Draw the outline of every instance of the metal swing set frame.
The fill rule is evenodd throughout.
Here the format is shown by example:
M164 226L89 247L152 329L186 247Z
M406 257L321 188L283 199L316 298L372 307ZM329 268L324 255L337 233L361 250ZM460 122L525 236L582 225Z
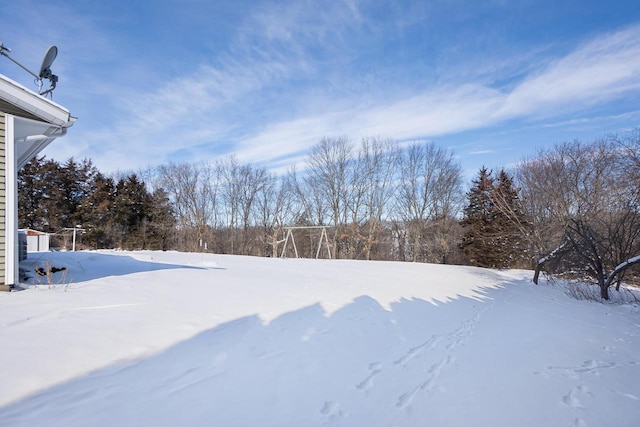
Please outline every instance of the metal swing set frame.
M299 256L296 245L293 230L317 229L321 229L321 232L315 259L319 259L320 253L324 243L328 259L332 259L330 247L330 242L329 242L326 230L327 226L292 226L290 227L283 227L283 230L286 230L286 235L285 239L278 242L279 243L284 242L284 243L280 258L286 258L286 252L288 243L291 242L293 247L296 259L300 257Z

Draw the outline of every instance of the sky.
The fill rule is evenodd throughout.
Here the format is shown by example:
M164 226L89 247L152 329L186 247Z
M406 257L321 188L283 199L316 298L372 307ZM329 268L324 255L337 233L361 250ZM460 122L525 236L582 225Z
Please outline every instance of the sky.
M43 154L57 160L89 158L103 172L137 171L172 162L211 162L232 155L244 163L251 162L277 172L303 167L307 153L321 138L346 136L357 145L363 137L380 137L404 144L422 140L453 151L467 176L475 175L480 166L509 168L545 147L576 139L587 142L613 134L621 135L640 126L640 9L636 1L566 0L481 1L379 0L290 1L200 0L94 1L26 0L4 4L0 11L0 42L12 49L11 56L36 71L49 44L60 50L51 70L60 78L52 98L79 118L65 137L57 139ZM0 73L36 91L30 76L5 58L0 58Z

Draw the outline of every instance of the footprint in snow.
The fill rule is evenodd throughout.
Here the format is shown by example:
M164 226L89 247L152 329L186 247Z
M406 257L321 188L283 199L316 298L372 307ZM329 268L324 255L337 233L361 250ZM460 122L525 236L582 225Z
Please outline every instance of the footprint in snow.
M574 427L586 427L588 426L586 422L581 418L576 418L574 421Z
M576 389L572 388L568 394L564 396L562 400L565 405L572 408L583 408L583 407L580 400L578 399Z
M573 387L568 394L564 396L562 400L565 405L572 408L584 408L582 403L581 398L594 396L593 395L586 386L578 385L580 386Z
M563 366L548 366L547 371L556 371L573 379L579 379L584 374L589 374L599 376L602 370L617 367L617 364L613 362L605 362L593 360L584 361L580 366L569 367Z
M340 405L336 402L332 401L326 401L320 411L322 418L322 424L327 425L331 424L335 422L344 416L344 412L340 409Z
M431 366L427 372L428 376L424 381L412 389L399 396L396 403L396 407L402 409L409 409L411 404L416 396L421 392L431 392L436 385L443 368L456 360L452 355L448 355Z
M370 373L365 379L356 385L356 389L360 391L366 391L370 389L373 385L373 379L382 372L382 365L380 362L376 362L370 364L368 368Z
M428 340L417 346L410 349L402 356L398 359L393 362L396 367L404 368L407 363L413 359L420 356L425 350L434 349L439 342L442 336L436 335L432 335Z

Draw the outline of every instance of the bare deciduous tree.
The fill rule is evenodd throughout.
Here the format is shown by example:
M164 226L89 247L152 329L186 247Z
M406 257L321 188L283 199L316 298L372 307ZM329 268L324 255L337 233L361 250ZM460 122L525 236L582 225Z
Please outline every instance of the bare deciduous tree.
M257 206L256 200L260 192L263 191L269 180L269 175L264 167L257 167L250 164L246 164L240 167L238 176L239 180L237 188L239 189L240 209L242 222L240 246L240 254L250 254L250 236L249 230L252 225L251 221L254 211Z
M404 150L401 162L400 173L400 180L397 197L396 213L404 220L404 225L410 244L410 249L412 261L425 261L440 262L446 255L441 252L456 244L445 240L447 233L442 233L440 229L435 233L429 232L429 228L437 229L442 226L446 227L450 225L446 220L455 215L460 208L462 199L461 176L461 167L454 161L453 154L432 144L414 143ZM432 242L438 238L445 239L430 248L440 252L425 251L428 247L424 245L427 241Z
M217 187L213 181L214 171L207 163L196 165L185 163L178 164L172 163L158 167L158 184L165 189L173 204L177 218L177 224L182 247L187 250L195 251L203 249L201 243L210 237L209 231L215 223L218 202L217 197Z
M269 173L266 183L260 190L257 195L256 211L257 221L262 231L261 241L264 248L263 255L267 256L278 257L278 246L279 238L283 232L282 226L294 223L294 219L295 197L291 197L296 193L287 176L277 178Z
M304 179L307 188L317 192L325 200L329 207L331 219L334 227L332 242L333 249L332 258L338 258L338 238L342 228L347 224L348 216L347 203L349 187L349 170L351 163L352 144L347 137L335 137L333 138L322 138L318 144L312 149L307 160L307 173Z
M535 243L541 248L545 248L551 253L539 259L535 279L546 262L563 257L559 268L580 269L598 285L603 299L609 299L609 289L614 283L618 283L627 269L638 262L635 257L640 251L640 214L638 202L638 188L629 172L633 156L628 156L614 138L585 145L578 142L561 144L546 152L542 152L537 160L523 163L520 167L520 181L526 193L534 228ZM629 143L621 146L633 149L634 145Z
M379 138L363 138L357 161L360 171L358 175L362 185L362 194L364 209L363 221L360 233L363 243L363 250L365 259L372 259L372 253L377 244L379 244L384 222L391 213L390 205L396 188L395 179L399 159L398 152L393 145L393 141Z

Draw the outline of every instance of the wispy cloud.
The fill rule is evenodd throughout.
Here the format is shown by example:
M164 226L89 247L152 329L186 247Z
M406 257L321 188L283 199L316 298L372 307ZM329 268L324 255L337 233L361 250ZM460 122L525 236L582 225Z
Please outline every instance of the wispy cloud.
M70 13L71 29L85 36L72 40L70 31L59 35L71 44L79 67L69 72L70 83L85 87L69 97L80 120L69 134L54 145L60 155L90 156L103 169L135 169L174 160L210 159L234 153L240 160L260 162L279 169L298 162L307 150L323 136L346 135L355 140L370 135L406 140L430 139L500 125L515 120L528 122L581 120L567 116L640 92L640 24L587 40L568 53L561 54L547 41L524 53L494 51L487 55L469 53L469 63L455 64L447 59L448 49L462 49L464 45L431 46L431 40L415 51L412 32L429 31L438 19L430 15L434 7L417 2L409 8L392 2L375 5L351 0L324 3L306 0L298 2L257 3L226 29L234 28L233 34L224 36L228 43L210 51L210 40L201 40L208 49L188 65L176 66L180 52L166 52L172 71L164 73L161 64L145 62L144 55L125 49L120 52L105 21ZM104 55L100 61L91 54L91 37ZM421 59L433 54L433 67L422 67ZM464 58L466 52L457 50L455 58Z
M508 117L528 114L545 115L557 110L574 111L585 106L608 101L626 93L640 90L640 26L634 26L622 31L605 35L584 45L565 57L556 61L536 75L529 76L509 94L499 114Z
M438 88L410 97L395 100L379 99L379 105L362 107L355 104L353 110L329 112L274 124L252 136L241 141L238 147L248 160L277 158L307 148L324 135L346 134L357 138L368 135L383 135L401 139L418 139L482 128L516 118L540 119L552 112L556 114L578 111L596 103L607 102L640 89L640 27L635 26L623 31L603 36L580 47L566 56L551 61L539 72L525 77L509 91L501 91L485 85L468 83ZM344 100L339 100L337 104L344 105Z
M496 150L488 149L486 150L476 150L470 151L466 154L471 155L481 155L492 154L496 153Z

